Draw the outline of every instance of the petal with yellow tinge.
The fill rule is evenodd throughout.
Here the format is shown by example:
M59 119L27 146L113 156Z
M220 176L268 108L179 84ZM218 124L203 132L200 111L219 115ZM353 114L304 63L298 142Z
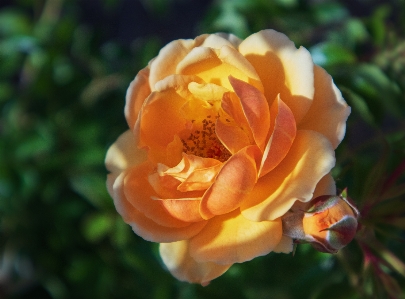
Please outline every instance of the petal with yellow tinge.
M168 227L157 224L155 221L147 217L133 206L131 204L126 197L123 186L126 175L124 171L115 181L113 187L113 196L114 204L118 212L122 217L124 221L130 225L136 234L148 241L157 242L173 242L181 240L188 239L201 231L202 228L206 225L206 221L195 222L183 227Z
M335 158L332 146L328 140L322 135L313 131L298 130L293 143L286 157L275 169L259 179L254 188L247 198L242 203L240 207L243 215L250 220L255 221L272 220L282 216L289 210L296 200L305 202L311 199L318 182L328 173L335 164Z
M290 149L296 134L296 126L294 117L291 111L285 103L281 100L279 94L277 98L273 103L270 112L272 117L270 128L271 135L267 143L263 156L259 173L260 177L268 173L276 167L285 157Z
M247 219L241 215L238 209L227 214L215 217L209 220L207 224L201 232L190 240L190 254L197 262L213 262L224 265L244 262L252 259L256 257L265 255L272 251L280 242L282 235L282 227L281 220L255 222Z
M199 263L192 258L189 253L189 244L187 240L170 243L164 243L160 244L159 251L164 263L172 275L181 281L185 281L193 283L199 283L204 286L214 279L221 275L231 267L231 264L227 265L221 265L211 262L203 262Z
M236 94L240 100L244 116L245 116L251 130L256 143L259 148L263 151L266 143L266 141L270 127L270 115L269 106L264 96L258 89L247 83L243 81L237 79L229 75L229 80Z
M276 31L270 30L263 30L248 37L239 45L239 50L254 67L264 85L264 93L270 105L279 93L283 100L290 108L293 113L297 123L303 118L310 108L314 94L314 65L310 53L303 47L297 49L292 41L285 35Z
M351 109L344 100L339 90L338 90L331 77L325 70L318 66L315 66L315 93L313 103L305 117L298 125L298 129L304 129L317 131L327 137L335 148L339 145L345 135L346 127L346 121L351 111Z
M219 172L214 182L204 195L201 201L200 212L203 217L208 219L216 215L219 215L227 213L237 208L247 195L253 188L257 179L257 162L261 155L259 148L256 146L250 146L243 149L228 159Z

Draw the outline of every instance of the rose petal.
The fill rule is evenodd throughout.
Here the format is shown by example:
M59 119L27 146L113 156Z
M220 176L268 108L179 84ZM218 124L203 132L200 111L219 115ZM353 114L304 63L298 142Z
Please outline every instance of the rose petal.
M125 171L114 181L113 192L113 198L116 209L126 223L130 224L135 233L148 241L157 242L173 242L181 240L188 239L198 233L206 225L206 221L195 222L183 227L167 227L158 224L151 219L147 217L132 206L130 202L126 198L124 191L124 180L126 176Z
M283 235L279 243L273 250L273 252L278 253L289 253L293 251L293 241L290 237Z
M205 190L211 186L215 180L219 171L222 167L222 163L214 166L209 167L202 169L198 169L194 171L178 186L178 190L184 192L198 190Z
M264 84L264 93L270 105L279 93L283 100L290 108L293 113L297 123L302 119L309 109L311 105L314 93L313 64L310 53L304 48L296 49L294 43L283 34L272 30L263 30L248 37L239 45L239 50L253 66Z
M242 41L239 38L232 34L214 33L216 34L211 34L207 35L207 36L201 44L200 46L205 47L216 49L220 49L224 46L228 46L233 47Z
M334 180L331 174L329 173L328 173L318 182L314 191L311 201L306 202L296 201L291 208L291 211L307 211L309 206L311 206L311 203L312 199L316 198L323 195L336 195L336 185Z
M176 74L176 67L179 62L184 58L195 45L195 40L176 40L171 42L161 49L158 55L150 64L149 84L154 89L155 83L170 75ZM206 35L199 38L201 39L205 39Z
M329 141L322 135L313 131L308 131L298 130L292 146L288 154L282 162L272 171L259 179L253 190L241 205L242 214L247 218L253 221L273 220L283 215L289 210L296 200L305 202L311 199L316 186L323 176L329 172L335 163L334 151Z
M157 148L159 151L164 152L168 144L172 142L175 135L177 134L185 128L186 121L182 115L180 109L186 101L172 89L160 92L153 92L148 98L141 111L140 121L140 140L141 146L147 146L151 148Z
M211 186L214 180L222 166L222 162L215 159L199 157L200 156L190 155L183 153L183 157L179 164L171 168L161 164L158 164L157 171L160 177L171 177L175 179L179 182L176 189L182 192L201 190L206 190L210 186Z
M173 168L167 168L162 165L158 165L160 166L158 170L160 175L163 176L168 175L173 177L177 179L182 182L183 182L191 175L198 170L203 170L219 165L223 163L215 159L199 157L200 156L190 155L183 152L181 162Z
M217 278L228 270L231 266L231 264L227 265L219 265L212 262L204 262L200 263L195 261L189 254L189 242L185 240L171 243L164 243L160 244L159 250L162 260L172 275L182 281L186 281L192 283L199 283L206 286L211 280Z
M196 222L205 220L201 216L199 212L200 198L196 199L178 199L180 200L172 199L165 199L160 201L160 202L170 215L179 220L187 222Z
M318 197L322 195L336 195L336 185L334 180L331 174L329 173L328 173L319 181L316 187L314 192L313 197L314 198Z
M263 156L259 173L262 176L268 173L276 167L285 157L290 149L296 134L296 126L294 117L288 106L281 100L279 94L277 98L273 103L271 107L271 116L272 116L270 132L273 132L267 143Z
M147 180L149 175L153 171L153 167L150 163L146 162L126 171L126 175L124 179L124 185L123 185L125 197L131 204L134 208L149 218L154 220L159 225L170 227L183 227L188 225L189 223L179 220L171 216L163 206L160 201L151 199L154 197L159 198L158 194L153 189Z
M260 151L257 146L250 146L243 149L234 155L230 157L228 161L224 164L217 176L215 181L203 196L201 201L200 212L203 218L208 219L215 215L219 215L227 213L237 208L246 196L253 188L257 179L257 167L256 169L257 160L261 155Z
M190 240L190 254L197 262L213 262L225 265L247 261L259 256L265 255L272 251L280 242L282 235L282 226L280 218L272 221L253 222L243 217L240 213L239 208L227 214L215 217L209 220L204 229L197 235Z
M113 143L106 153L105 163L107 170L113 173L117 176L123 171L128 168L139 164L144 162L147 158L147 154L145 150L138 148L138 142L135 137L132 131L128 130L119 136L115 143Z
M229 80L235 92L240 100L243 111L257 145L263 151L265 146L266 140L268 134L270 122L270 117L269 106L263 94L257 89L251 85L245 82L230 76Z
M219 110L219 117L216 124L219 130L217 133L218 138L222 141L223 145L229 149L232 153L236 153L242 145L246 146L255 144L253 134L248 122L244 114L240 100L234 93L224 93L221 103L221 110Z
M204 190L199 190L187 191L183 192L178 190L178 188L181 182L175 178L171 176L161 176L156 172L152 172L148 177L148 181L151 186L157 195L152 198L167 199L178 199L197 198L201 198L204 193Z
M315 76L315 93L313 103L307 114L298 125L298 129L304 129L313 130L319 132L328 138L332 144L335 149L344 137L346 129L346 121L350 113L351 109L344 100L339 90L338 90L331 77L325 70L318 66L315 66L314 72Z
M221 119L223 118L219 118L216 123L215 130L217 137L230 153L235 154L243 148L250 145L250 141L248 136L244 130L240 127L233 124L228 124Z
M221 86L211 83L203 83L199 84L195 82L191 82L188 86L189 91L198 99L206 101L206 102L221 101L222 97L224 93L229 91L229 90Z
M149 66L139 71L135 78L130 84L127 90L126 97L125 109L124 110L126 119L130 129L133 129L139 113L144 102L150 94L151 90L149 84Z
M201 78L207 83L214 83L228 89L232 88L227 77L232 74L232 76L236 77L254 86L263 92L263 87L256 71L245 58L245 57L232 47L228 46L224 46L219 49L204 47L197 47L192 49L177 66L176 73L184 75L195 75Z

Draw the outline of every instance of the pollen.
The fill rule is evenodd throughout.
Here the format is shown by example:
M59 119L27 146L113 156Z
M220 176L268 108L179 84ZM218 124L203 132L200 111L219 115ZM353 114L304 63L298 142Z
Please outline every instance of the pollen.
M184 139L181 139L183 146L183 152L187 154L191 154L205 158L212 158L218 160L222 162L228 160L231 154L225 147L217 137L215 130L215 122L212 118L218 119L218 115L214 117L208 114L201 122L199 122L192 120L193 125L196 129L192 131L188 137Z

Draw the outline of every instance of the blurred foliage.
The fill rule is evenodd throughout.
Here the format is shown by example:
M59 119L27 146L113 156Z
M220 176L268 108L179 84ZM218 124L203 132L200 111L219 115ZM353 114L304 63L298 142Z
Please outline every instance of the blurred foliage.
M405 298L405 25L405 2L401 0L374 1L370 0L344 1L310 0L232 0L200 1L172 0L134 1L147 17L134 28L137 34L121 41L98 27L104 20L97 23L89 12L102 13L107 20L133 18L124 8L126 0L17 0L0 6L0 298L238 298L256 299L265 298L291 299L296 298ZM192 38L195 34L223 31L231 32L242 38L267 27L279 30L310 50L316 63L324 67L333 77L352 109L346 137L337 152L337 164L333 173L340 188L348 187L350 197L357 203L361 212L361 226L355 241L335 256L316 252L308 245L300 245L295 255L271 254L243 264L234 265L227 273L206 287L179 282L164 270L155 244L143 241L119 217L105 188L104 156L108 147L126 127L123 110L126 88L139 69L145 66L171 36L150 25L160 17L170 23L170 12L182 9L192 16L195 10L205 9L199 19L188 19L188 35L175 38ZM138 34L147 28L147 34Z

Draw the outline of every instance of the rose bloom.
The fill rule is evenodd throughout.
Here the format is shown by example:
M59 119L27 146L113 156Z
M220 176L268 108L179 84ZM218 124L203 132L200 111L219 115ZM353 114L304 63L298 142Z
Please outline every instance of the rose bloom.
M130 224L134 232L146 240L160 243L160 254L169 271L180 280L199 283L205 285L225 272L232 264L244 262L271 252L292 252L293 239L283 234L281 217L288 212L296 201L307 202L320 195L336 194L336 186L329 172L335 163L334 150L343 138L350 109L329 75L312 61L310 53L303 47L297 48L285 35L272 30L263 30L243 40L229 34L204 34L192 40L177 40L166 45L148 65L138 73L127 92L125 110L125 116L129 127L108 150L106 164L108 171L107 186L116 208L126 223Z

